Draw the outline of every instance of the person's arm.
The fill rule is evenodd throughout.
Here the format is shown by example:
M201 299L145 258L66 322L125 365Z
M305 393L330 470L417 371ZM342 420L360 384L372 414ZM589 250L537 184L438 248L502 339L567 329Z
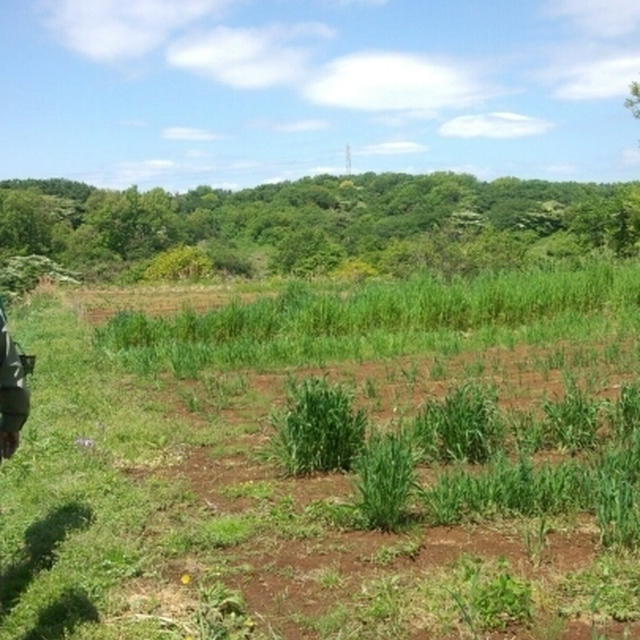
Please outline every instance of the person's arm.
M4 314L0 307L0 458L9 457L15 452L19 443L19 432L28 418L30 406L29 392L27 388L25 375L16 346L9 335Z

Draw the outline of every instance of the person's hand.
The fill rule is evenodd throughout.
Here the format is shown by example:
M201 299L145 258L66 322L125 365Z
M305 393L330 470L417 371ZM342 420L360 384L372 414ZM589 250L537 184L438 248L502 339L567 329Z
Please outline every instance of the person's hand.
M19 432L5 431L0 431L0 459L9 458L15 453L19 445Z

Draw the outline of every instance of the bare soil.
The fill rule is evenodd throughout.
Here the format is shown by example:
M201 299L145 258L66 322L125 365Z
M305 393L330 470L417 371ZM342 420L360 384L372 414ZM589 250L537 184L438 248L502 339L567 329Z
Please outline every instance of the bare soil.
M354 491L350 477L341 473L286 479L274 465L257 461L252 454L262 449L269 436L268 411L273 406L284 402L287 380L292 374L299 378L320 374L350 384L358 406L364 407L374 422L392 427L404 416L413 415L428 398L439 397L471 377L495 385L501 409L539 412L543 400L563 397L564 382L561 370L545 365L553 351L563 350L568 361L578 349L570 344L558 344L548 348L519 345L512 349L494 348L447 358L413 357L362 363L349 362L323 368L299 368L271 372L241 371L253 398L260 399L250 406L235 398L218 414L223 425L255 424L255 433L236 437L247 454L215 457L207 446L193 449L182 463L170 469L171 477L182 476L205 505L219 514L241 513L256 505L251 497L231 498L225 488L242 483L272 482L275 501L288 495L298 513L315 500L350 501ZM594 523L587 516L569 529L551 531L539 562L534 563L527 552L520 529L511 523L448 527L422 527L418 533L419 549L410 557L401 555L384 564L374 561L380 550L407 539L407 535L368 531L343 531L327 528L323 535L305 539L260 536L228 551L229 562L246 568L227 579L229 586L241 590L249 612L258 623L272 628L287 640L320 639L310 622L334 610L338 605L352 602L370 579L398 574L404 584L427 577L437 568L448 567L464 554L487 559L505 558L518 575L553 585L565 573L586 568L596 559L599 549ZM213 308L230 301L230 291L192 291L175 303L158 305L158 289L131 298L130 290L109 291L87 291L73 294L75 309L91 323L101 322L121 308L133 308L156 314L175 312L186 304L196 310ZM599 357L597 386L592 391L602 398L617 398L621 385L632 377ZM566 640L585 640L593 638L590 619L563 620L563 629L554 637ZM597 628L609 638L640 637L640 623L607 622ZM481 636L485 638L543 640L534 624ZM177 396L173 404L181 419L192 421L193 428L205 428L206 422L184 408ZM416 628L410 640L433 639L427 630ZM328 586L321 578L329 568L340 578ZM563 459L566 453L546 453L548 459ZM421 470L421 479L428 483L432 470ZM438 376L438 363L444 366L445 376ZM603 345L590 345L602 356Z

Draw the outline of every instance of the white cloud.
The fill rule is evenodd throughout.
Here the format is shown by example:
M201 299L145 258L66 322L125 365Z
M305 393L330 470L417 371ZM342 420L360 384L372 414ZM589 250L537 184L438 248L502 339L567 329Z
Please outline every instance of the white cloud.
M168 178L173 177L180 167L174 161L163 159L151 159L142 161L126 161L118 163L111 167L82 176L82 180L101 188L124 189L134 185L142 187L154 187L166 182Z
M311 101L319 104L370 111L389 111L406 110L429 111L447 107L460 107L477 101L485 92L478 85L471 69L449 63L437 62L421 56L390 52L355 53L336 59L325 68L316 79L308 83L304 89L305 96Z
M333 36L333 31L325 25L317 23L303 23L290 26L275 25L263 28L237 28L219 27L201 36L185 38L169 47L166 60L171 66L195 72L236 88L264 88L276 85L291 84L301 79L304 75L309 55L308 38L327 38ZM301 38L305 40L305 45L294 44Z
M46 22L66 46L96 61L109 62L138 57L163 44L173 31L228 4L232 0L42 0Z
M631 82L640 78L640 53L626 53L622 55L596 59L567 66L563 69L556 69L550 73L561 79L561 83L555 92L556 97L576 100L624 96L628 94Z
M445 123L439 128L439 133L444 136L467 138L477 137L496 138L514 138L526 136L543 134L553 126L551 122L518 114L505 112L494 112L494 113L460 116Z
M323 130L329 128L329 123L323 120L302 120L286 123L281 123L274 126L275 130L288 133L293 133Z
M397 141L395 142L388 142L372 145L368 145L355 153L358 155L395 155L416 153L420 153L428 151L428 147L418 143L407 141Z
M633 32L640 24L640 2L636 0L550 0L547 6L547 11L553 15L565 16L571 19L583 30L591 35L604 38L621 36Z
M162 133L162 138L173 140L196 141L210 141L220 139L221 136L213 132L207 130L187 127L182 127L176 126L174 127L165 128Z
M341 168L334 166L317 166L309 169L305 174L309 176L328 175L336 176L345 174L345 167Z

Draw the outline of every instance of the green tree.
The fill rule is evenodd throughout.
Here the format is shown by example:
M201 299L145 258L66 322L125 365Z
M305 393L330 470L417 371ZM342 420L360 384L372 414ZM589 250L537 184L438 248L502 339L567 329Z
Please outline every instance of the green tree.
M0 252L5 255L50 254L52 241L52 229L55 219L48 211L46 198L32 188L28 190L13 190L0 192Z
M630 95L625 102L625 106L630 109L632 113L635 118L640 118L640 82L635 81L630 84Z

